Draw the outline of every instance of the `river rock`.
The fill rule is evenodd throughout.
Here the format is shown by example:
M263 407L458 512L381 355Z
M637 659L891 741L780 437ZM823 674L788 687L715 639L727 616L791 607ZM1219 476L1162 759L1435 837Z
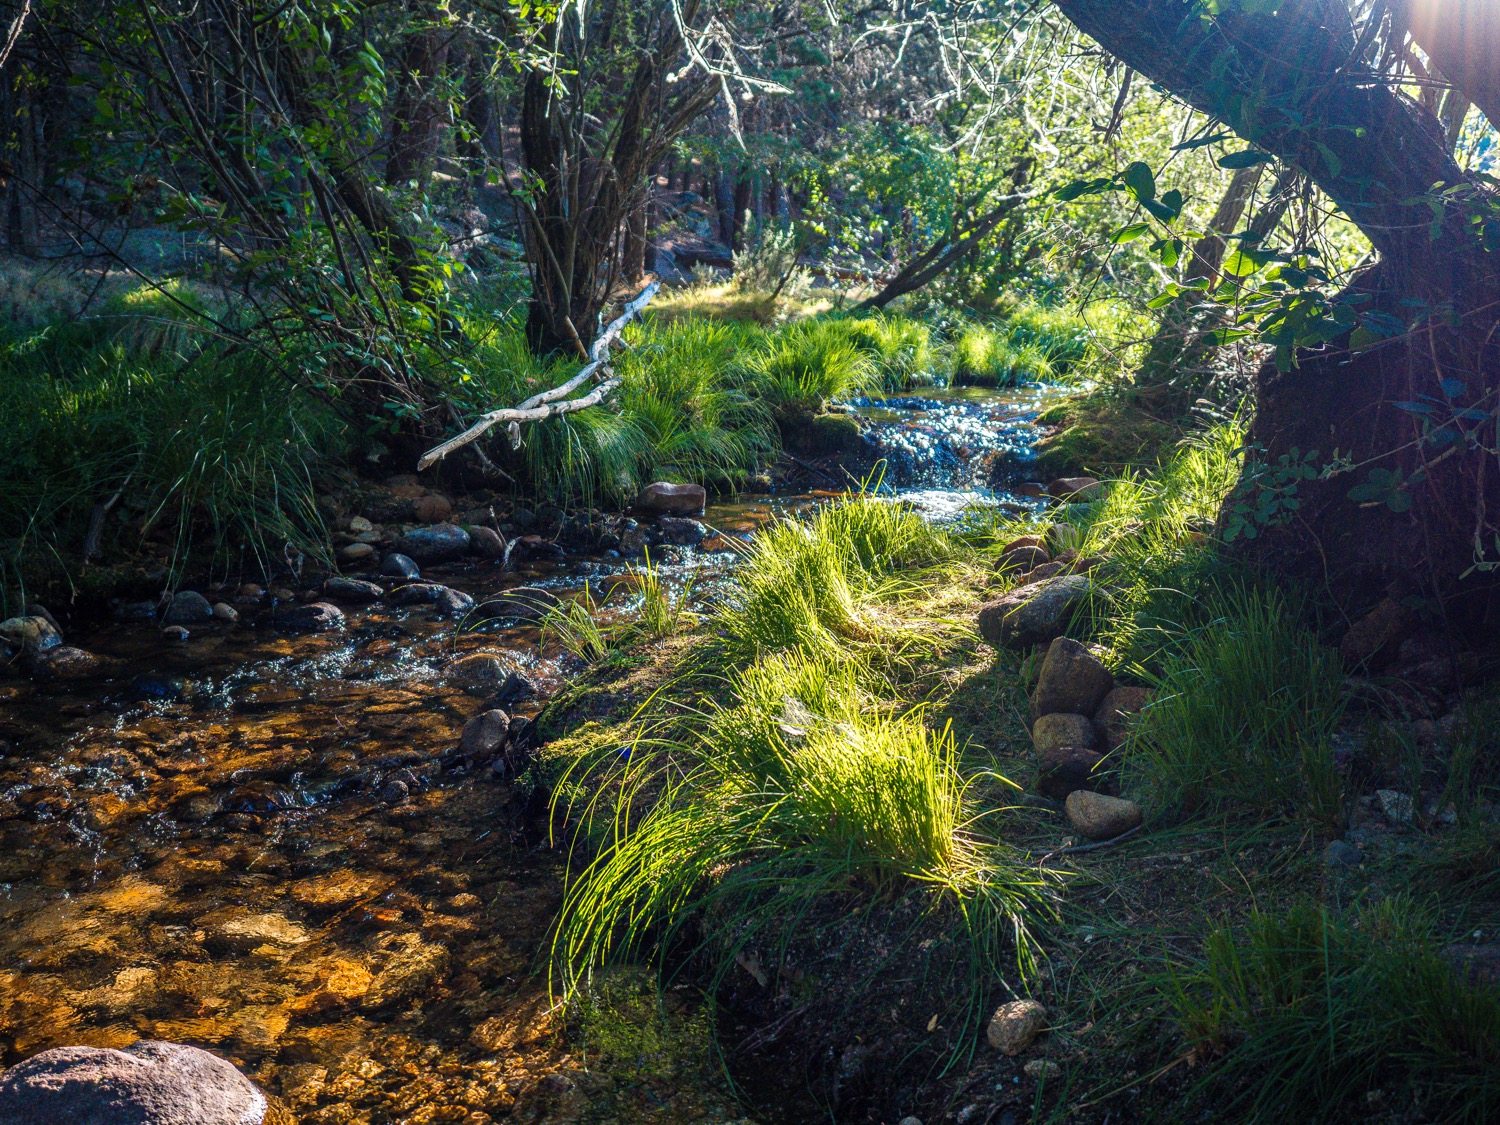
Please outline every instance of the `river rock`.
M366 517L360 515L356 515L350 518L348 525L348 530L351 534L358 535L371 532L375 529L375 525Z
M1096 499L1103 494L1103 484L1096 478L1085 476L1058 478L1047 485L1047 493L1056 500L1082 502Z
M1052 640L1061 635L1076 608L1087 598L1091 587L1088 579L1080 575L1066 575L1017 589L981 606L978 616L979 631L986 641L996 647L1021 649Z
M240 614L232 605L224 602L219 602L213 604L212 611L214 619L225 624L233 624L238 623Z
M287 607L276 614L274 621L276 628L289 633L315 633L341 630L346 623L342 610L328 602L316 602L303 605L295 605Z
M1114 678L1109 669L1080 642L1066 637L1059 637L1052 641L1042 665L1033 699L1035 713L1040 716L1058 712L1092 716L1113 687Z
M696 546L710 535L709 528L697 519L663 516L658 520L657 525L664 543L682 546Z
M162 618L164 623L170 625L188 625L207 621L212 618L212 605L203 595L193 591L180 591L173 595Z
M323 585L323 594L337 601L349 604L366 604L374 602L384 597L385 591L377 584L373 582L339 576L334 576L326 580Z
M1104 780L1098 771L1104 759L1096 752L1077 746L1060 746L1038 754L1037 792L1055 800L1064 800L1073 792L1081 789L1098 790L1104 786Z
M536 684L524 674L514 671L507 674L494 696L495 701L503 705L535 698L541 693Z
M379 798L385 805L400 805L406 801L410 791L407 783L399 779L391 779L384 784L380 791Z
M84 678L95 674L100 670L102 662L97 656L82 649L68 645L59 645L43 652L36 660L36 671L42 675L53 679L66 680Z
M167 1042L143 1040L121 1049L80 1046L60 1047L38 1053L0 1074L0 1125L269 1125L283 1117L273 1111L266 1097L229 1062L200 1048Z
M477 758L485 758L501 752L508 738L510 718L503 710L493 709L474 716L465 724L460 739L460 748L465 755Z
M382 561L380 572L383 576L414 581L420 579L420 570L417 564L412 558L398 552L393 552L386 555Z
M435 492L417 498L413 503L413 511L416 519L425 524L438 524L449 519L453 510L452 503L445 497Z
M430 526L412 529L401 538L398 545L398 550L420 564L445 562L460 558L468 552L471 540L467 531L453 524L435 523Z
M1010 548L1002 553L995 566L995 571L1003 573L1019 573L1030 572L1035 568L1049 563L1050 559L1045 549L1039 545L1024 545Z
M1002 555L1021 548L1029 547L1042 549L1046 553L1045 537L1041 535L1030 534L1017 537L1007 542L1001 549Z
M505 552L506 543L495 529L484 526L473 526L468 528L471 541L471 548L475 554L488 559L503 559Z
M254 913L242 907L225 907L195 920L195 927L203 931L210 946L225 950L247 952L266 947L276 950L289 951L305 945L310 939L308 931L300 924L279 913Z
M1094 840L1111 839L1137 827L1143 822L1142 808L1133 801L1107 796L1079 788L1067 796L1065 803L1065 813L1070 826L1083 835Z
M1023 577L1024 584L1030 585L1050 578L1069 573L1072 569L1069 563L1062 561L1049 561L1034 567Z
M509 725L508 739L512 755L523 755L530 752L536 746L537 736L537 726L533 720L524 716L512 716Z
M423 993L446 973L450 962L449 953L443 946L424 941L416 934L389 934L381 943L388 956L385 965L375 977L361 1000L361 1007L372 1010L414 999Z
M1008 1002L999 1006L991 1018L986 1033L989 1044L1008 1056L1015 1056L1025 1051L1047 1027L1047 1012L1045 1007L1035 1000L1022 999Z
M643 488L636 498L635 507L644 512L660 515L693 516L702 514L706 505L706 490L698 484L676 484L665 482L655 482Z
M354 542L346 545L338 550L337 558L340 563L352 565L358 565L367 563L372 560L376 552L373 544L362 542Z
M387 603L394 607L403 607L412 605L433 604L447 587L437 583L423 582L416 582L396 587L386 597Z
M1093 715L1093 721L1102 734L1106 747L1111 750L1123 742L1136 715L1148 705L1152 695L1151 690L1140 686L1120 685L1111 689L1098 706Z
M1346 667L1351 670L1358 669L1377 670L1398 654L1401 643L1415 628L1417 621L1413 613L1394 599L1386 598L1352 626L1340 643L1340 655Z
M510 620L532 622L541 620L550 610L559 604L558 596L543 587L523 586L511 589L478 604L474 612L479 618L491 620Z
M440 614L450 617L463 617L473 610L475 606L475 601L469 594L447 587L442 587L439 592L434 602L435 608Z
M449 682L471 695L484 696L494 693L513 669L508 661L495 653L487 652L475 652L456 658L447 665L446 675Z
M1054 712L1037 718L1032 727L1033 745L1038 755L1044 755L1064 747L1076 747L1084 749L1094 749L1099 743L1097 730L1088 718L1078 714Z

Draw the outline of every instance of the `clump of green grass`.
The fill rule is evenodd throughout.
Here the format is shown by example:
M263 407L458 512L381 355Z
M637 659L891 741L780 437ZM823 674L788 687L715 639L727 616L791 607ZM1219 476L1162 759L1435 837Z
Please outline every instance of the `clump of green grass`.
M876 363L881 384L888 390L901 390L920 378L930 375L935 362L931 329L921 322L908 317L878 312L872 315L856 317L829 322L839 325L851 343L872 356Z
M1229 589L1216 598L1220 611L1210 623L1190 632L1155 683L1155 697L1138 721L1124 758L1137 783L1162 810L1182 812L1252 810L1265 815L1309 818L1322 825L1336 825L1341 817L1342 784L1331 759L1330 737L1342 711L1342 671L1336 654L1318 644L1315 636L1299 624L1293 607L1279 593Z
M853 343L835 320L798 322L769 337L760 349L745 360L751 390L777 415L821 414L829 401L849 397L875 386L878 366L870 354Z
M608 659L643 640L659 640L676 635L697 622L697 616L687 608L693 582L689 578L678 591L672 592L648 554L643 565L631 568L628 573L638 594L634 609L610 609L606 606L617 589L624 588L628 583L619 583L600 601L588 585L575 597L564 599L547 611L541 622L541 644L555 642L574 657L587 663L597 663Z
M964 324L952 345L952 365L955 382L964 385L1001 387L1023 382L1045 382L1074 373L1091 358L1095 334L1086 321L1073 312L1023 302L1013 304L993 322Z
M1167 987L1178 1025L1196 1059L1216 1059L1204 1084L1220 1117L1259 1122L1350 1120L1367 1116L1370 1091L1382 1091L1381 1105L1411 1107L1417 1120L1456 1122L1491 1122L1500 1097L1500 990L1469 985L1437 954L1430 922L1410 899L1397 898L1363 909L1347 920L1331 917L1324 907L1304 903L1281 914L1257 914L1243 930L1217 929L1208 939L1202 964L1173 971Z

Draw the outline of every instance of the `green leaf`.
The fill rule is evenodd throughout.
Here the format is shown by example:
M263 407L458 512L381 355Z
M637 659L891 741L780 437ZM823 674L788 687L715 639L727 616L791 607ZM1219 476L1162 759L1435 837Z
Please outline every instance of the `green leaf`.
M1111 236L1111 241L1116 244L1124 244L1136 240L1150 231L1150 225L1145 222L1138 222L1119 229Z
M1137 201L1142 203L1155 198L1155 179L1151 168L1143 162L1137 161L1132 163L1120 174L1120 180Z
M1235 170L1273 161L1274 157L1268 154L1251 149L1227 154L1218 159L1217 163L1221 168Z

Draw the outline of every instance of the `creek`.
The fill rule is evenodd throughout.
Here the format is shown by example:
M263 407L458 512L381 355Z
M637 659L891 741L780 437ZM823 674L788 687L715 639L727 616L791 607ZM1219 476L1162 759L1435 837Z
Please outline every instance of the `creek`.
M565 857L507 777L467 765L452 752L480 701L444 676L457 656L496 650L539 691L512 712L531 716L579 667L529 626L462 628L424 606L350 608L342 631L285 637L251 612L240 625L204 624L176 643L141 622L75 627L68 639L103 658L109 675L62 683L0 678L0 1066L64 1043L121 1046L145 1037L217 1049L313 1124L577 1119L591 1101L609 1101L608 1118L638 1108L657 1119L721 1119L739 1112L693 1084L643 1078L631 1092L601 1090L556 1031L542 968L550 923L559 905ZM977 507L1025 508L1040 502L1026 479L1041 389L937 392L849 404L867 436L881 491L907 500L936 520L952 521ZM700 548L667 551L662 574L705 592L731 572L738 550L766 520L826 501L828 493L744 496L711 505L704 519L718 534ZM481 560L436 569L437 580L481 598L522 583L573 591L630 561L573 555L508 571Z

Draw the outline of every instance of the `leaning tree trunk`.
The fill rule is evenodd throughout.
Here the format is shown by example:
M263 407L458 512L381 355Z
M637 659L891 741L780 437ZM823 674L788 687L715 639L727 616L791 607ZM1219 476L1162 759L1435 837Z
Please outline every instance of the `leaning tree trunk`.
M1439 598L1472 594L1488 608L1496 583L1472 567L1477 551L1500 556L1500 465L1495 462L1495 405L1500 393L1496 332L1500 319L1500 263L1480 243L1466 209L1458 200L1434 216L1426 201L1433 184L1459 185L1478 201L1488 192L1454 164L1441 123L1358 60L1352 28L1332 21L1343 6L1288 0L1274 15L1229 11L1210 21L1192 0L1055 0L1065 15L1106 49L1202 111L1222 119L1240 136L1305 172L1362 230L1380 253L1382 263L1356 283L1369 302L1357 307L1397 317L1409 330L1361 351L1346 336L1299 357L1299 365L1284 374L1271 365L1260 372L1250 457L1266 468L1258 483L1249 478L1226 506L1226 518L1253 509L1262 486L1295 484L1300 505L1290 521L1266 527L1247 549L1257 561L1356 597L1414 581ZM1323 466L1339 463L1357 467L1322 479L1294 480L1280 458ZM1460 437L1435 445L1428 435L1441 428ZM1461 82L1462 66L1440 61L1445 73ZM1442 7L1460 8L1487 0L1451 0ZM1429 402L1431 414L1398 405Z

